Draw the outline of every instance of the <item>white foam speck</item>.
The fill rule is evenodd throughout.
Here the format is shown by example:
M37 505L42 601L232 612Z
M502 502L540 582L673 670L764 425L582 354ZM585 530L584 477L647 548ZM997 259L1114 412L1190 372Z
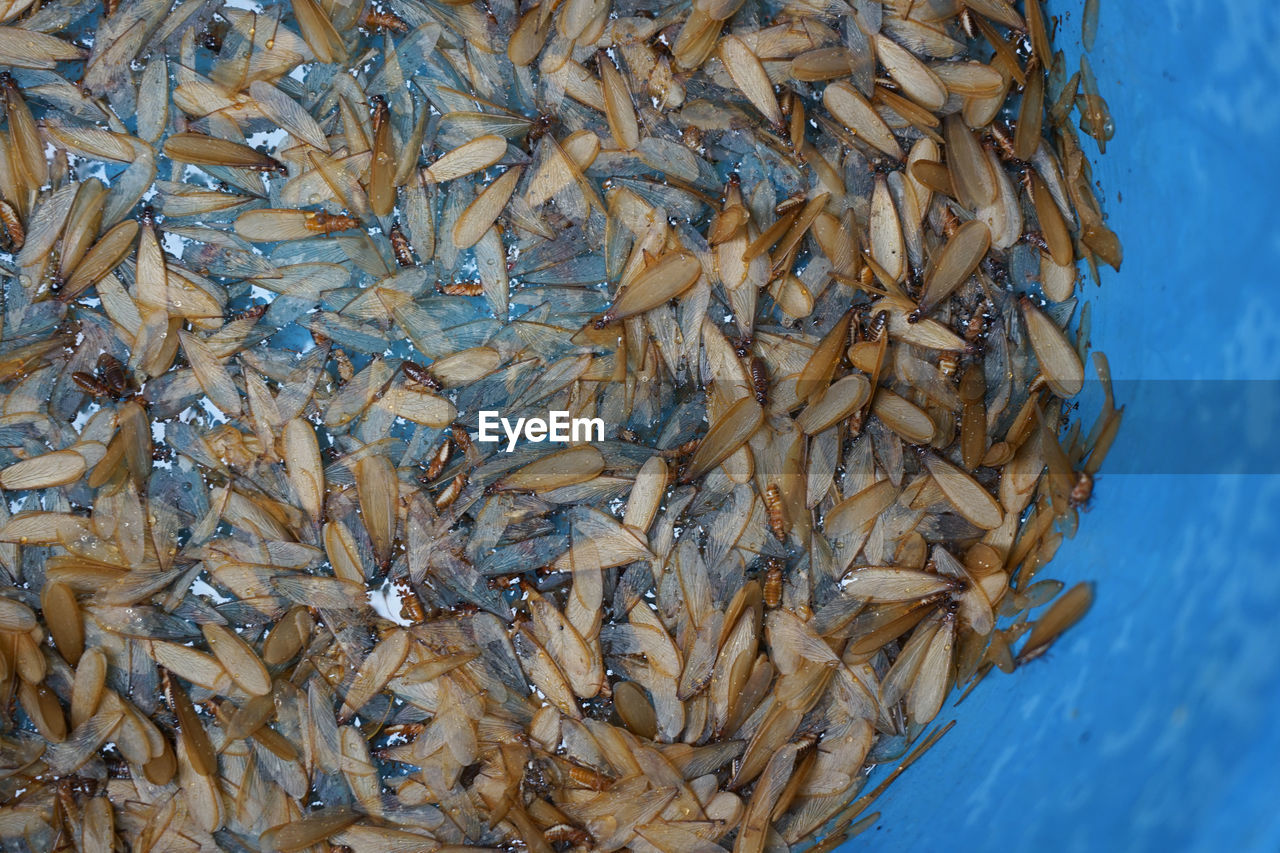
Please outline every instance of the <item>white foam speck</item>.
M231 601L232 599L222 595L208 583L201 578L197 578L192 582L191 591L196 594L205 596L213 600L215 604L222 604Z
M389 582L384 582L382 588L377 590L372 589L368 590L368 598L372 607L382 617L403 626L407 626L414 623L401 617L401 595L395 585Z

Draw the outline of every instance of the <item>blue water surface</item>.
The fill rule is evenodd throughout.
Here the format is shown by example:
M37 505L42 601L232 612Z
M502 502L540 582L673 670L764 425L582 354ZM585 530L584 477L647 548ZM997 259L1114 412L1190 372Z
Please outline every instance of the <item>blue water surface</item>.
M1099 478L1093 506L1048 573L1070 582L1094 578L1098 597L1090 616L1046 656L1009 677L994 673L961 706L944 708L959 724L877 804L883 819L841 850L1158 851L1280 850L1280 561L1277 557L1280 477L1224 471L1276 471L1274 464L1239 450L1234 465L1220 462L1234 450L1277 440L1275 382L1280 376L1280 239L1276 142L1280 130L1280 5L1262 0L1102 0L1101 26L1091 61L1117 123L1117 134L1095 165L1112 226L1125 241L1124 270L1084 289L1094 304L1093 344L1106 352L1129 397L1125 428L1112 454L1116 473ZM1080 0L1057 0L1049 11L1066 17L1058 40L1075 62L1080 40ZM1225 418L1206 416L1200 393L1177 380L1206 380L1234 402Z

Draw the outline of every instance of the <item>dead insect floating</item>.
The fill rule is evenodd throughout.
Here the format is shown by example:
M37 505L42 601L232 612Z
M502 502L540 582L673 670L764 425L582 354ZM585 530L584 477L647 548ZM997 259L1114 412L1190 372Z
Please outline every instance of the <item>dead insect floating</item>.
M1095 591L1042 577L1089 503L1122 419L1104 357L1091 358L1105 400L1088 430L1069 403L1084 385L1089 322L1078 271L1123 262L1078 133L1106 144L1116 127L1087 59L1073 74L1055 50L1040 0L750 6L700 1L654 10L607 2L459 3L180 2L171 12L141 1L12 5L0 34L0 386L6 417L0 440L0 690L0 845L7 849L386 849L825 850L872 823L869 767L902 752L894 777L937 742L948 694L1044 657L1089 610ZM1095 39L1097 3L1089 2L1083 32Z

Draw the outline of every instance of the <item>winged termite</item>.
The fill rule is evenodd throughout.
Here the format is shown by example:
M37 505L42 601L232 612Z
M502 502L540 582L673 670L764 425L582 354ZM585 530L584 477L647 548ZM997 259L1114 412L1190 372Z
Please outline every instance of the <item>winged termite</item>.
M871 407L872 413L888 427L909 443L919 445L931 444L935 435L936 426L926 412L897 394L882 389L877 392Z
M83 811L83 822L82 843L85 850L94 853L105 853L113 848L115 836L115 825L112 804L106 796L97 796L88 800Z
M876 34L874 41L877 57L888 73L899 85L907 96L926 109L933 111L939 110L946 103L947 91L942 82L932 70L902 46L881 34Z
M11 465L0 471L0 485L7 489L34 489L54 487L74 482L82 476L86 468L85 458L71 449L43 454Z
M430 182L439 183L454 180L484 170L500 161L507 152L507 140L501 136L494 134L484 134L474 138L445 153L423 172L424 179Z
M1074 586L1055 600L1039 619L1033 623L1031 631L1017 657L1015 662L1022 664L1035 659L1043 654L1063 633L1082 619L1092 605L1093 599L1093 589L1091 584L1081 583Z
M52 35L16 27L0 26L0 65L53 71L58 63L84 59L86 54L83 49Z
M260 694L247 700L228 715L219 714L227 741L240 740L251 735L267 724L276 711L271 694Z
M374 96L371 100L373 111L373 135L369 172L366 180L371 209L376 216L383 217L391 213L395 203L395 181L396 163L392 154L391 117L385 98Z
M355 480L365 527L368 532L379 561L384 567L389 563L396 529L399 492L398 480L394 465L384 456L372 454L361 458L355 465Z
M669 473L666 463L658 456L651 456L642 466L636 477L636 484L631 491L624 513L623 522L636 530L647 531L659 508L668 483Z
M869 233L871 256L881 267L888 278L897 281L905 278L907 258L901 221L892 199L886 180L882 177L878 177L873 191Z
M752 398L744 396L727 409L719 419L714 422L700 443L681 476L682 482L689 482L709 471L729 457L746 443L760 426L763 416L762 407Z
M580 190L590 185L582 176L583 171L592 165L600 151L601 141L597 135L589 131L579 131L558 142L551 137L541 149L545 154L529 182L524 197L529 205L535 207L542 205L572 185L576 185ZM594 203L594 190L582 194Z
M267 849L281 853L303 850L331 838L349 827L359 819L359 814L354 811L336 808L320 811L273 826L262 833L261 842Z
M876 149L897 160L904 159L904 154L893 133L863 95L847 82L839 81L827 87L823 95L823 103L833 116L850 131Z
M1097 141L1100 152L1105 153L1107 143L1115 134L1115 125L1108 106L1101 94L1086 55L1081 54L1080 79L1083 91L1076 97L1076 106L1080 113L1080 128L1091 136Z
M123 260L135 243L138 232L138 222L127 220L113 227L94 243L84 255L80 263L76 266L58 294L59 299L66 301L74 298L108 274Z
M1032 190L1032 197L1038 220L1054 266L1061 270L1069 268L1075 258L1068 226L1044 182L1033 174L1027 173ZM1074 284L1074 273L1070 273L1070 278ZM1061 294L1062 288L1055 288ZM1055 301L1065 301L1065 297ZM1049 282L1044 283L1049 288Z
M955 194L950 173L942 163L933 160L921 159L910 164L909 171L910 177L921 185L929 190L951 196Z
M527 5L300 3L208 12L199 2L119 4L83 27L19 2L1 16L0 51L28 53L4 80L0 219L14 251L0 358L7 452L0 473L0 678L18 697L20 807L55 802L39 819L88 850L261 837L264 850L339 845L371 850L470 845L662 850L805 848L829 821L825 847L853 831L872 795L853 801L870 766L899 753L958 683L1035 658L1085 608L1035 580L1077 518L1122 419L1102 365L1105 402L1092 430L1055 431L1088 345L1088 320L1070 327L1077 260L1121 261L1068 112L1078 108L1084 130L1108 138L1111 118L1087 65L1068 80L1037 2L857 2L844 18L804 6L763 27L738 0L710 0L630 18L595 0ZM468 438L480 410L525 417L544 409L605 422L605 435L589 444L493 450ZM109 777L95 792L31 775L44 768ZM1011 302L1033 280L1056 306ZM153 190L166 222L134 210Z
M819 433L844 419L865 404L871 395L870 385L866 378L859 374L852 374L835 382L822 393L820 397L812 398L810 403L796 418L795 425L808 434Z
M164 674L165 694L178 722L179 733L184 744L193 769L200 775L206 777L214 775L217 771L217 758L203 725L186 693L176 684L166 670Z
M286 168L272 157L243 144L198 133L186 132L169 136L163 146L164 153L175 160L196 165L238 167L270 172L283 172Z
M346 60L347 52L340 33L336 30L328 13L312 0L302 0L298 7L294 8L295 18L302 36L317 58L322 62L332 62Z
M1061 397L1067 398L1079 393L1083 385L1083 366L1078 355L1064 334L1052 320L1030 302L1030 298L1024 297L1019 303L1026 323L1029 340L1039 362L1041 373L1052 390Z
M193 335L185 332L179 333L183 350L201 386L212 401L220 410L234 415L241 413L241 403L239 393L229 373L204 341Z
M494 492L515 490L541 492L586 481L598 475L605 468L605 461L599 450L590 445L581 445L546 455L497 480L490 488Z
M56 695L44 684L39 685L24 681L18 688L17 694L20 705L41 736L54 744L60 744L67 736L66 722Z
M814 82L843 77L851 73L857 60L856 56L847 47L825 47L807 51L795 57L791 63L791 75L797 79L808 82Z
M265 663L272 666L286 662L299 652L308 639L312 625L310 617L305 607L295 606L288 611L272 628L262 645L262 657Z
M1123 253L1117 235L1106 226L1099 223L1092 223L1085 226L1082 230L1081 238L1085 245L1100 259L1118 271L1123 259Z
M749 244L744 253L744 260L751 260L769 251L783 236L791 231L801 211L793 206L788 210L784 211L769 227L765 229Z
M964 472L933 454L926 454L924 458L925 464L938 486L959 513L974 524L984 529L992 529L1000 525L1004 515L999 505L979 483Z
M956 588L955 582L931 573L886 567L866 567L853 570L845 575L842 585L845 594L876 602L901 602L923 600L944 592L948 592Z
M695 283L702 273L702 267L696 256L688 252L676 251L665 254L654 260L652 264L624 284L624 288L607 311L596 321L595 328L603 328L610 324L650 310L681 294Z
M339 716L340 722L348 719L362 708L387 682L404 661L410 650L410 637L405 631L397 630L389 633L368 656L361 665L344 698L344 707Z
M887 320L887 329L891 338L929 349L947 351L962 351L966 348L965 341L944 325L930 319L917 319L917 322L910 322L917 306L905 303L896 298L889 297L876 303L876 307L885 313Z
M985 378L976 365L972 365L963 372L960 382L959 392L963 402L960 426L961 458L965 467L972 471L982 460L987 450L986 411L984 400L986 390Z
M191 683L212 691L226 690L229 686L229 680L225 669L218 660L203 652L171 642L154 642L149 651L154 660L166 669L181 676Z
M323 211L310 211L275 209L258 209L245 212L238 217L235 225L236 233L248 240L257 241L300 240L322 234L330 234L359 227L359 222L352 217Z
M948 169L957 194L957 200L972 211L989 203L995 199L995 179L989 163L972 132L959 116L949 116L944 123Z
M296 139L322 151L326 151L329 146L327 137L317 122L295 101L276 87L262 80L254 80L249 85L249 92L255 102L258 109L269 119Z
M321 516L325 491L325 479L318 444L311 424L299 418L295 418L286 423L283 431L281 455L285 462L290 482L302 506L310 516L313 522L318 522Z
M443 387L463 386L479 380L497 370L503 358L498 351L489 347L475 347L465 349L437 358L430 366L431 375Z
M1000 94L1004 85L1003 77L996 69L987 64L969 61L970 62L947 62L930 64L930 69L943 83L950 93L970 97L994 97Z
M1042 123L1044 112L1044 74L1040 71L1035 71L1029 75L1021 102L1014 141L1015 154L1019 160L1030 160L1040 142Z
M639 145L640 139L639 125L632 101L632 96L626 80L606 55L597 54L598 64L605 111L610 131L616 146L625 150L633 150Z
M774 126L781 126L782 116L770 79L760 60L743 40L734 35L724 35L719 44L719 53L721 61L738 88L764 117Z
M482 191L457 219L452 234L455 245L460 249L472 248L481 239L502 213L511 197L522 172L521 167L512 167Z
M37 624L34 612L22 602L7 598L0 598L0 630L16 633L24 633L35 629Z
M83 655L85 644L83 619L74 594L65 584L55 582L51 583L46 582L41 595L41 608L51 635L62 657L74 667Z
M3 100L9 128L10 142L15 163L25 174L26 179L31 186L39 187L48 182L49 176L48 164L41 146L35 121L20 90L11 75L5 73L0 78L0 96Z
M241 688L252 695L265 695L271 691L271 681L270 676L257 654L247 642L237 634L223 626L214 624L205 624L203 628L205 638L214 654L230 676Z
M549 34L551 19L546 8L539 4L528 9L522 14L512 33L507 45L508 57L515 66L529 66L542 50Z
M911 100L881 86L877 86L874 93L875 100L882 105L890 117L888 121L892 122L895 126L904 124L913 126L932 141L940 141L940 137L934 129L941 123L935 115Z
M796 381L796 396L802 400L807 400L824 391L830 382L839 363L840 356L845 347L852 311L841 317L824 336L805 363Z
M823 525L832 539L844 539L869 527L876 517L894 503L898 496L898 490L891 481L886 479L870 485L832 507L827 514Z
M975 270L990 248L991 236L989 228L981 222L972 220L960 226L947 242L933 264L921 298L920 315L928 314L958 287Z

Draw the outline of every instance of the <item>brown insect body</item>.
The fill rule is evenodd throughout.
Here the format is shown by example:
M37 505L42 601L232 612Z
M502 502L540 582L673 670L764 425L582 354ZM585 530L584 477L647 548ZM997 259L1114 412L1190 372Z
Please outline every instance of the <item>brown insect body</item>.
M396 262L400 267L411 267L416 265L412 246L408 238L398 224L394 224L388 232L388 236Z
M990 310L994 307L988 303L983 303L974 310L966 324L964 335L965 341L970 344L976 343L985 332Z
M86 393L95 397L112 397L112 391L103 381L90 372L77 371L72 374L72 381Z
M325 211L314 211L306 213L305 226L308 230L327 235L360 227L360 220L345 214L332 214Z
M16 210L8 201L0 200L0 222L4 229L4 236L3 241L6 247L6 251L19 251L25 243L26 237L26 230Z
M1074 508L1084 507L1091 499L1094 487L1094 477L1086 471L1077 471L1077 479L1069 494L1069 505Z
M214 53L221 53L225 37L230 27L225 23L215 21L209 23L205 28L201 30L197 37L200 45ZM114 4L119 0L110 0Z
M93 396L121 400L136 390L136 385L119 359L109 353L102 353L98 359L94 373L77 371L72 374L72 380L84 392Z
M475 297L483 295L484 289L483 283L479 282L454 282L440 285L440 291L446 295Z
M762 596L765 606L771 609L776 607L780 604L783 587L785 563L777 558L769 558L764 581L762 588Z
M544 136L552 132L559 122L558 118L552 113L541 113L537 117L531 124L526 137L526 146L530 148L539 140Z
M872 342L877 343L881 340L887 328L889 316L887 311L879 311L874 316L871 322L868 326L866 334L866 340Z
M402 18L392 12L371 7L362 14L360 24L364 29L375 30L380 29L400 33L406 33L410 29L408 23Z
M989 137L994 144L1001 159L1013 163L1022 163L1021 159L1017 157L1012 134L1007 128L999 122L993 122L989 129Z
M385 97L381 95L374 95L369 98L369 102L371 109L371 123L373 132L376 134L385 126L390 119L389 109Z
M425 481L433 481L438 477L450 458L452 446L451 442L446 440L441 445L439 449L433 457L426 470L424 477Z
M440 494L435 499L434 503L436 510L443 510L449 507L456 501L467 484L468 478L465 472L458 474Z
M695 452L702 439L692 439L674 448L659 451L659 455L664 458L679 458L687 456Z
M1033 231L1029 230L1024 232L1023 239L1028 243L1036 247L1045 252L1049 252L1049 246L1042 233L1038 231Z
M226 318L226 322L230 323L245 320L259 320L265 315L269 307L269 304L259 304L242 311L230 314Z
M97 363L97 370L103 381L110 390L114 396L121 396L131 390L132 383L128 376L124 365L114 356L108 353L104 353L99 356Z
M782 543L786 540L787 532L780 488L775 484L770 484L764 494L764 502L770 530L775 538Z
M411 361L405 361L401 363L401 368L408 378L419 385L435 391L443 390L443 386L428 368Z
M459 450L465 453L469 452L473 446L470 437L465 429L459 426L455 426L450 433L452 440Z
M766 367L763 359L759 357L751 357L749 364L755 398L762 407L768 404L769 381Z
M393 584L399 596L401 609L401 617L415 623L421 623L427 621L427 615L420 599L408 581L404 579L396 579Z
M355 370L354 366L346 352L340 348L335 348L331 350L331 355L335 361L339 380L343 383L350 381L355 376Z

